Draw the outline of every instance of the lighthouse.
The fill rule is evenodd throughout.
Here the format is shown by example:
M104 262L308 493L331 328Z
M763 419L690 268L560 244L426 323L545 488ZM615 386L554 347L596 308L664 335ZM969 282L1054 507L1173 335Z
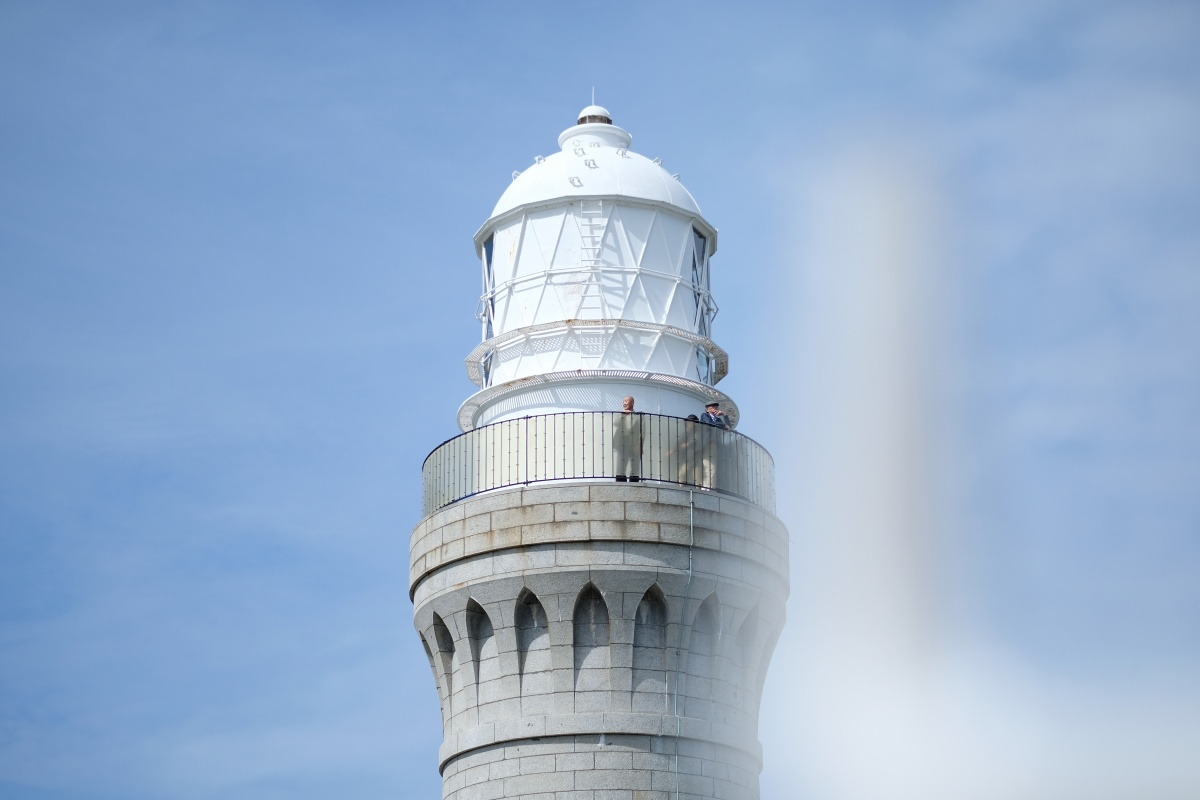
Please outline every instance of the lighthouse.
M764 677L783 621L788 585L788 532L775 515L774 462L765 447L738 431L738 405L716 386L729 370L729 356L712 337L717 308L709 276L719 237L677 175L632 149L632 138L603 107L591 105L557 138L558 150L517 172L473 240L483 279L477 309L482 341L466 358L467 374L479 389L457 410L461 434L434 448L423 465L423 517L410 536L410 589L416 629L429 661L441 708L443 739L438 756L445 800L512 798L614 800L757 799L762 760L756 731Z

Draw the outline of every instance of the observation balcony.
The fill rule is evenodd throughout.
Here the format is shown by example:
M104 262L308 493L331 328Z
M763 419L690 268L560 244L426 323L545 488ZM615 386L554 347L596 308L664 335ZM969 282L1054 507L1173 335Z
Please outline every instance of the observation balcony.
M482 426L448 440L432 451L423 464L423 513L427 515L454 502L494 489L551 481L618 481L674 484L738 496L773 514L775 510L774 463L766 448L745 435L681 418L645 413L601 412L566 412L513 419Z

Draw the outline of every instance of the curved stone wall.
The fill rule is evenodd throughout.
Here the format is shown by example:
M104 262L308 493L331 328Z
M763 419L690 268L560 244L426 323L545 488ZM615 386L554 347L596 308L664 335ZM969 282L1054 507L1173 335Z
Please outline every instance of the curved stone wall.
M429 657L441 703L445 738L440 754L446 797L513 797L601 788L712 797L716 779L726 783L718 797L756 797L761 757L756 733L761 686L783 619L787 591L788 533L778 519L745 501L709 492L599 482L513 489L480 495L444 508L422 521L412 534L410 575L416 625Z

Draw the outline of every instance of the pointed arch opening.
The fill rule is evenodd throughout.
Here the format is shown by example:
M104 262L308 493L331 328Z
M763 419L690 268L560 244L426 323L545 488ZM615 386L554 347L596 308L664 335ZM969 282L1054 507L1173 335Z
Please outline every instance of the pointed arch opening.
M525 588L518 597L514 614L518 661L522 699L522 712L526 715L550 712L550 696L553 691L552 670L548 617L536 594Z
M647 590L640 601L635 615L632 682L633 688L632 711L662 712L668 709L666 662L667 607L661 589L656 584Z
M754 606L742 622L737 634L735 651L734 700L738 707L752 713L757 706L757 693L758 685L757 674L758 607Z
M452 637L442 618L435 612L432 617L432 626L434 642L436 649L435 659L443 677L446 694L445 708L446 718L449 719L454 714L454 697L458 688L459 680L455 662L455 645Z
M499 698L500 674L500 661L496 646L496 629L492 625L492 619L478 602L473 599L467 601L467 641L470 646L470 653L475 681L475 704L479 711L479 722L492 722L496 706L487 704Z
M423 632L418 632L420 639L435 681L435 685L439 701L439 708L444 728L449 720L446 714L446 689L444 681L433 652Z
M494 629L488 613L473 599L469 599L466 609L466 616L468 637L472 660L476 666L477 680L483 681L483 677L480 673L480 668L485 661L496 656Z
M766 635L763 640L758 662L754 677L755 685L753 708L755 714L759 713L763 688L774 650L780 634L780 630L772 630L768 627Z
M689 645L686 691L687 701L685 715L711 721L713 717L713 696L714 664L720 630L719 599L712 593L700 606L693 621Z
M573 631L575 711L606 710L608 703L608 691L610 687L610 625L608 608L600 592L593 584L589 583L581 592L576 602L573 617Z

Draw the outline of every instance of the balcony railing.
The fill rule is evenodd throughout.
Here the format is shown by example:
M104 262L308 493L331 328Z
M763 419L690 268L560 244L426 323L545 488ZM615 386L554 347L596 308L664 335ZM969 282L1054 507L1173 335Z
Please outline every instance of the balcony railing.
M760 444L741 434L686 419L653 414L610 412L572 412L526 417L479 427L442 443L427 458L423 467L423 509L425 514L484 491L539 482L601 479L675 484L730 494L747 500L773 513L775 506L773 458Z

